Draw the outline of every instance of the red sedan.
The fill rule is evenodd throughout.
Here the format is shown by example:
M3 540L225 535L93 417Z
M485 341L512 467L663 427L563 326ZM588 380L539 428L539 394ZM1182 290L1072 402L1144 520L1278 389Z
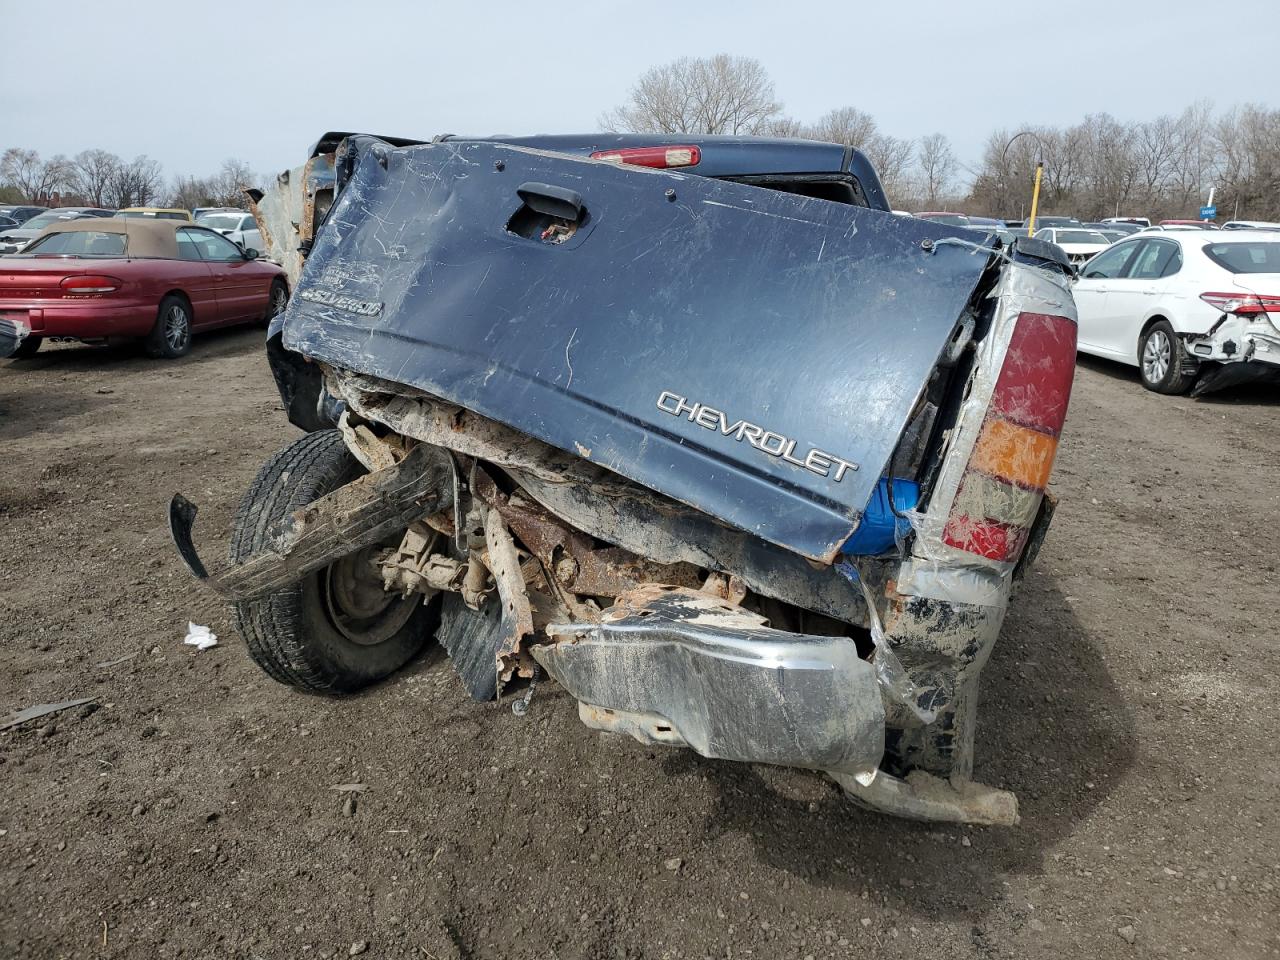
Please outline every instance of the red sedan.
M16 344L13 357L33 356L47 336L95 341L111 337L140 338L151 356L179 358L189 350L193 333L217 327L266 320L284 308L289 294L284 271L277 264L256 260L256 251L245 251L213 230L175 220L96 219L69 221L50 227L19 253L0 258L0 325Z

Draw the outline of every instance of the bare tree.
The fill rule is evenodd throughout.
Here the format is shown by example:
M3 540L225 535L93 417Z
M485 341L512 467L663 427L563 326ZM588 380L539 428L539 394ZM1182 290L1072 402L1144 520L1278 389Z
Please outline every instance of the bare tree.
M1275 219L1280 217L1280 110L1271 110L1254 103L1230 111L1218 119L1214 127L1215 153L1218 159L1217 203L1225 209L1230 209L1232 219Z
M901 197L909 187L908 174L914 147L913 141L882 133L872 115L851 106L846 106L829 111L805 131L805 135L814 139L843 144L862 150L877 170L886 193L892 197Z
M0 178L19 190L28 202L40 202L49 198L50 194L65 186L70 175L70 164L64 156L58 155L48 160L42 160L37 151L19 148L8 148L0 158Z
M683 58L647 71L632 90L628 103L602 116L601 123L608 130L661 133L734 134L759 134L781 114L781 104L775 100L773 84L761 63L755 59L719 54L709 58Z
M90 149L78 153L71 163L70 188L88 204L99 207L106 206L112 181L123 161L116 155L102 149Z
M160 199L164 186L163 172L159 163L143 154L129 162L120 164L113 175L106 195L110 206L118 208L153 205Z
M802 122L795 118L787 116L779 116L763 126L759 133L767 136L785 138L804 138L810 136L808 129Z
M846 145L865 150L872 141L880 135L877 123L871 115L851 106L834 109L825 114L809 128L808 133L812 138Z
M175 177L171 187L167 205L174 208L193 210L197 207L221 206L215 197L215 191L209 178L200 178L189 175Z
M928 207L936 207L941 199L949 196L954 185L956 165L955 157L947 137L940 133L934 133L921 138L917 154L922 199Z
M881 133L871 140L863 149L879 174L882 185L888 197L905 199L911 191L910 169L915 145L913 140L900 138Z
M1107 216L1118 216L1120 208L1129 206L1138 178L1138 168L1135 126L1122 124L1108 114L1087 115L1076 129L1075 141L1081 154L1075 205L1075 215L1091 219Z
M232 158L224 161L218 173L209 179L210 192L213 199L213 205L247 208L247 199L244 194L245 188L253 186L257 177L245 162Z
M1173 169L1173 187L1170 198L1179 209L1189 209L1205 199L1215 172L1216 158L1212 135L1212 105L1206 101L1200 101L1184 109L1177 122Z

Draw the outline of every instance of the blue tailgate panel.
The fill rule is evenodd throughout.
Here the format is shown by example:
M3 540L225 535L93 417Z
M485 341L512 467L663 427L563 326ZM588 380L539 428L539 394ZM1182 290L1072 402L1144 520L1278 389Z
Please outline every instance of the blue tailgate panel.
M284 319L284 345L319 361L420 388L582 457L804 556L829 562L857 525L912 410L989 259L971 246L922 244L947 236L982 238L971 233L876 211L700 177L634 168L485 142L450 142L399 148L366 137L355 142L350 176L315 244ZM557 245L506 230L523 203L516 190L531 183L578 195L585 213L574 236Z

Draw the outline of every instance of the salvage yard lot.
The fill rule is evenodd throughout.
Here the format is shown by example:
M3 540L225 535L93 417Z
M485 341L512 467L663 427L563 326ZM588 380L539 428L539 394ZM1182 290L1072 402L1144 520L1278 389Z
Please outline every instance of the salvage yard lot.
M0 369L0 711L89 696L96 703L0 735L0 957L324 957L328 956L537 958L1194 956L1244 958L1280 955L1280 714L1275 709L1280 536L1280 391L1244 388L1200 401L1145 393L1129 368L1082 360L1054 480L1062 504L1035 571L1014 602L984 680L976 779L1018 792L1024 821L1011 831L914 824L857 810L821 775L719 762L597 735L579 724L573 699L545 683L525 715L469 701L438 650L363 695L337 700L306 696L271 682L250 662L223 606L186 576L168 540L163 508L175 490L206 506L195 528L210 557L225 539L235 504L265 457L297 435L280 411L257 330L209 335L181 362L158 364L128 350L62 346ZM202 653L180 644L188 620L212 626L220 645ZM364 783L354 807L333 785Z

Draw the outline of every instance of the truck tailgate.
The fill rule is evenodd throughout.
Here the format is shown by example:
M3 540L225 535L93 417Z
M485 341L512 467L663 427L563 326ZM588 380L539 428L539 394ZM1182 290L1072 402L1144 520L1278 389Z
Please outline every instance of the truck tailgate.
M855 527L918 399L988 261L970 247L926 242L970 233L892 214L694 176L627 167L485 142L451 142L396 148L370 137L351 141L350 174L307 261L284 322L285 346L336 367L410 385L483 414L812 559L830 561ZM550 210L573 224L543 237L539 227Z

